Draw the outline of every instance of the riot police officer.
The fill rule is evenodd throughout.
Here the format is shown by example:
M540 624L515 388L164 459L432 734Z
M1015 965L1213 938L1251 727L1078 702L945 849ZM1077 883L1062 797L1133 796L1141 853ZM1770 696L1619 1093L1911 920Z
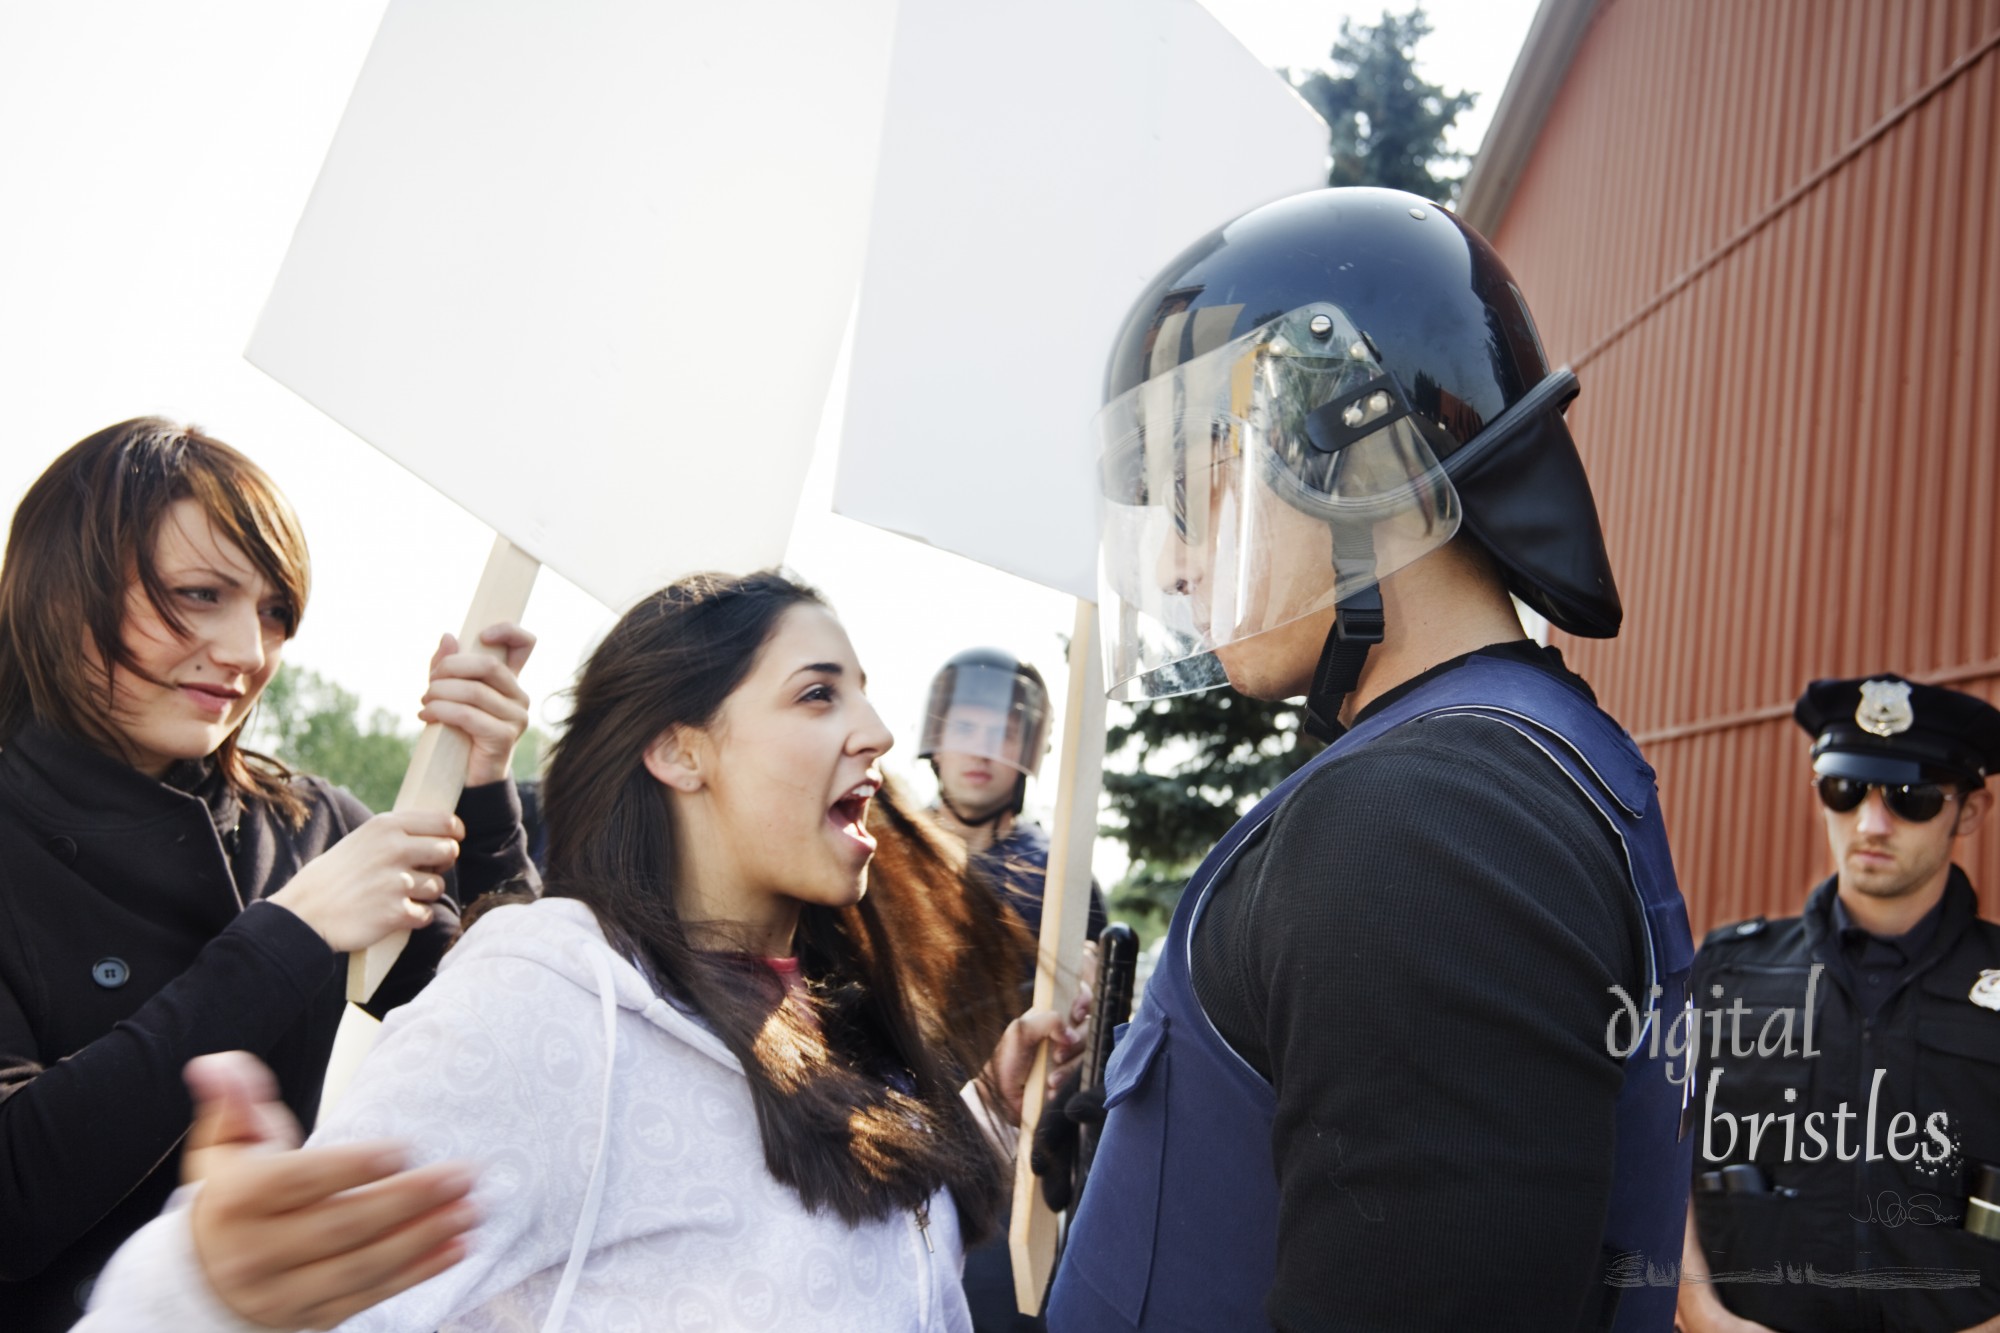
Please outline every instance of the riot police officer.
M1005 840L1024 808L1027 780L1037 773L1048 748L1052 714L1045 683L1038 669L1001 649L986 647L963 650L949 658L932 678L916 757L929 761L939 784L941 813L950 828L975 854Z
M938 783L939 802L932 812L944 828L965 843L972 865L999 887L1032 936L1039 935L1050 842L1044 827L1024 817L1027 785L1047 752L1053 714L1044 679L1035 667L998 648L980 647L956 653L937 671L929 691L916 757L929 760ZM963 1282L975 1333L1035 1333L1044 1327L1040 1318L1018 1313L1007 1240L1004 1234L967 1253ZM1095 941L1105 925L1106 913L1099 887L1092 882L1086 936ZM1023 1004L1031 997L1035 960L1032 952L1023 958Z
M932 815L965 845L974 867L988 876L1019 914L1031 937L1039 934L1050 842L1047 830L1023 814L1028 781L1036 775L1048 748L1053 714L1043 677L1033 665L997 648L972 648L954 655L939 669L931 684L916 757L930 762L940 790ZM1101 890L1093 881L1085 937L1095 941L1107 920ZM1033 958L1025 968L1026 982L1032 986Z
M2000 1001L2000 926L1979 919L1975 893L1952 853L1986 818L1993 804L1984 776L2000 762L2000 712L1978 697L1884 675L1814 682L1797 702L1794 717L1810 736L1813 779L1836 872L1812 892L1800 917L1729 924L1709 935L1698 957L1692 994L1707 1016L1698 1027L1702 1100L1681 1316L1687 1330L1923 1331L2000 1330Z
M1119 697L1155 697L1227 684L1258 699L1302 696L1330 747L1243 818L1189 881L1138 1016L1118 1044L1104 1082L1108 1119L1049 1302L1053 1330L1667 1329L1675 1292L1646 1282L1647 1265L1673 1270L1686 1191L1681 1088L1646 1043L1614 1054L1604 1035L1615 986L1634 998L1644 1030L1679 1010L1692 950L1647 765L1557 651L1526 639L1509 592L1568 633L1615 635L1622 615L1590 491L1562 414L1578 388L1569 372L1549 369L1521 294L1485 240L1429 201L1392 191L1338 188L1255 209L1192 245L1142 294L1115 345L1099 424L1107 678Z
M965 845L974 865L1000 886L1032 934L1038 932L1049 845L1047 831L1023 816L1028 780L1036 774L1048 747L1053 714L1043 678L1035 667L998 648L972 648L953 655L934 675L929 692L916 757L929 761L938 785L938 800L930 813Z

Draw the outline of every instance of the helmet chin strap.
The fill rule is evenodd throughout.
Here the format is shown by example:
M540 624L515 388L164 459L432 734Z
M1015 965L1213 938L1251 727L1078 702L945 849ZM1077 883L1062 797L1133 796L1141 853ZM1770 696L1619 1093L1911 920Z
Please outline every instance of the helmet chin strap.
M1330 744L1348 729L1338 719L1346 698L1356 688L1370 649L1384 640L1385 620L1379 585L1374 579L1374 550L1368 533L1337 527L1334 531L1334 565L1339 576L1367 578L1366 586L1337 603L1335 619L1322 649L1307 698L1304 725L1308 734Z

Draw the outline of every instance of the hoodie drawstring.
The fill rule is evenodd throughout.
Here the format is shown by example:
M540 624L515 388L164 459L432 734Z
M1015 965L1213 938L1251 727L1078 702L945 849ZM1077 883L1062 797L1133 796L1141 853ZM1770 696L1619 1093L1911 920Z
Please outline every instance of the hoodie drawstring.
M612 1082L616 1051L616 1023L618 1008L615 993L615 979L602 951L594 949L588 953L596 975L603 1016L605 1056L601 1117L594 1161L568 1259L541 1333L559 1333L593 1240L605 1186L612 1105Z

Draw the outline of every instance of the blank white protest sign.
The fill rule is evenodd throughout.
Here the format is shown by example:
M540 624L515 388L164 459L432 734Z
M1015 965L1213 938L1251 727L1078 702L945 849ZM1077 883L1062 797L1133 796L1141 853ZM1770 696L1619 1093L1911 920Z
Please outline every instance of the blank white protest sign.
M896 0L733 0L725 5L576 0L557 5L465 0L398 0L389 7L247 353L251 361L492 526L516 545L616 609L693 568L743 571L781 560L862 258Z
M742 571L781 561L859 273L880 127L896 0L752 0L707 6L635 0L569 0L561 5L470 0L396 0L387 11L246 354L252 362L500 532L488 578L512 563L507 542L616 609L697 567ZM459 775L427 735L404 787L420 805L452 805ZM393 938L352 961L349 994L366 996L402 946ZM357 1041L342 1047L326 1083L331 1097L344 1082Z
M1325 184L1326 124L1193 0L1018 0L1004 5L902 0L833 504L843 515L900 533L1081 598L1096 600L1095 442L1089 432L1114 334L1144 285L1186 245L1249 207Z

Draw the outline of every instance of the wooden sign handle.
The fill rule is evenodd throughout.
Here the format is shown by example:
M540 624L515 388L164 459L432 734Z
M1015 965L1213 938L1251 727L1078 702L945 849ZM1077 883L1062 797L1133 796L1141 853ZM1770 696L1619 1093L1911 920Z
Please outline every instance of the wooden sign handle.
M1070 669L1059 766L1057 808L1044 892L1033 1005L1066 1014L1078 989L1089 910L1092 856L1098 827L1098 801L1104 752L1106 705L1094 603L1078 600L1069 654ZM1045 1043L1036 1056L1024 1095L1009 1238L1018 1309L1025 1314L1039 1313L1056 1261L1059 1219L1046 1205L1030 1164L1030 1145L1045 1102L1049 1049Z
M459 637L460 651L474 651L500 657L505 651L481 643L478 636L496 623L521 621L540 566L538 562L503 537L497 538L490 554ZM411 761L393 809L453 812L463 789L471 740L461 731L434 723L427 726L413 749ZM346 998L357 1003L370 999L407 943L408 932L398 932L367 949L350 954Z

